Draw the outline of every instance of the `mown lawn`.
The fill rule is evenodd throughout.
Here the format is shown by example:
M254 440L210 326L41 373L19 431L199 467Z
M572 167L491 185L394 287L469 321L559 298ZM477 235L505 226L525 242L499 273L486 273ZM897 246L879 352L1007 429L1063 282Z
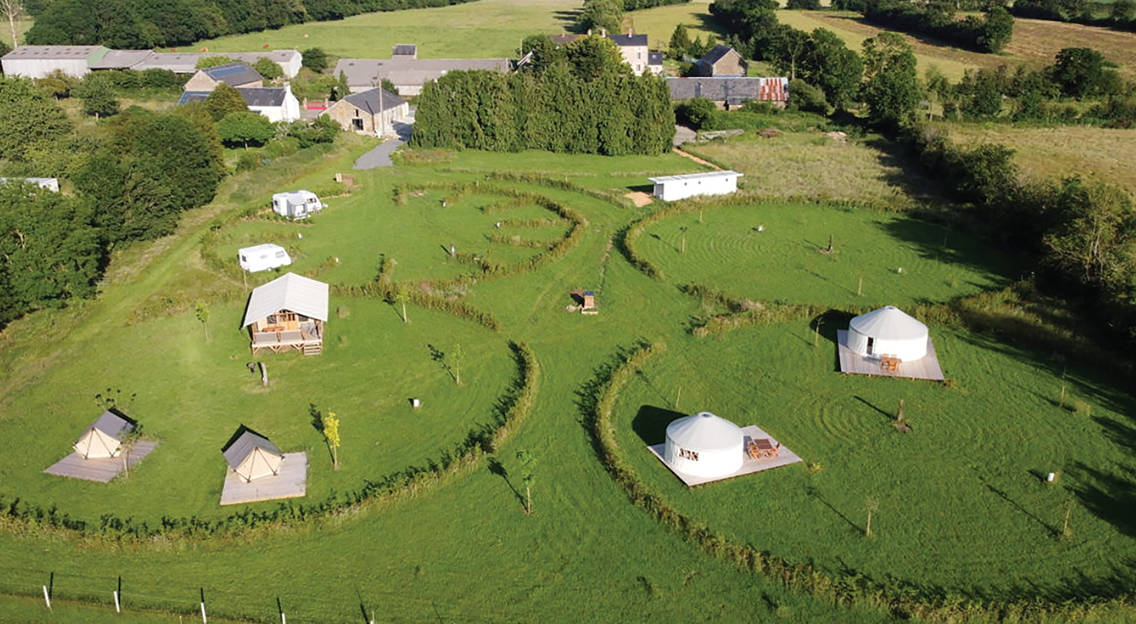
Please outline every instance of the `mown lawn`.
M670 217L650 225L634 244L637 250L662 270L668 280L680 284L701 284L754 300L857 306L901 305L949 300L1003 285L1009 263L989 252L970 236L904 215L865 209L839 209L822 205L772 202L766 204L715 209ZM829 237L834 248L828 252Z
M1129 418L1136 401L1087 371L1070 368L1064 381L1062 366L980 336L932 327L932 338L950 386L932 382L845 375L835 370L834 326L815 348L806 322L731 332L715 339L681 341L648 365L620 397L616 421L623 453L650 486L683 511L743 542L793 561L812 561L830 573L860 572L882 582L891 577L973 593L1010 598L1042 594L1074 598L1121 573L1110 564L1132 550L1136 524L1123 513L1123 494L1101 491L1114 479L1126 479L1134 437ZM676 416L708 410L742 425L756 424L815 467L799 464L691 489L679 482L644 446L663 442L666 424ZM904 400L911 433L900 433L890 424L899 401ZM864 538L868 501L877 502L872 538ZM1070 539L1057 540L1069 503L1073 505ZM1062 384L1068 385L1067 406L1077 402L1080 412L1057 406ZM1061 474L1055 486L1044 485L1041 477L1051 471Z
M805 472L795 467L759 477L789 478L783 497L817 517L794 528L776 519L784 533L772 546L791 560L831 564L841 543L858 568L923 581L923 552L908 560L898 546L914 539L900 523L898 492L908 493L917 519L931 512L944 485L922 492L913 485L967 477L970 465L1024 509L1051 524L1044 491L1034 496L1026 470L1060 469L1064 486L1091 483L1059 449L1084 448L1088 467L1121 460L1103 423L1132 408L1115 390L1070 368L1070 393L1093 406L1091 415L1067 416L1029 391L1052 397L1060 374L1049 361L1031 353L997 354L1002 347L966 334L944 334L938 347L955 388L839 377L829 348L814 348L804 323L741 332L702 342L688 336L688 325L702 310L698 302L632 268L615 244L622 228L651 209L529 181L484 183L538 193L567 205L589 220L578 244L562 257L531 272L473 284L463 301L500 319L500 333L411 307L411 325L401 325L394 309L379 301L350 300L347 315L330 319L328 352L318 358L284 356L267 359L275 385L263 394L242 366L248 358L233 320L242 306L245 286L201 263L200 240L216 215L263 203L273 190L325 181L367 146L350 143L319 158L281 159L262 171L227 182L218 205L189 216L179 236L119 254L98 301L21 320L5 331L2 428L13 443L30 447L0 491L96 513L94 495L33 489L47 478L39 474L87 417L63 413L74 422L42 423L34 405L70 401L93 412L88 386L143 384L163 394L137 398L138 407L173 433L122 487L140 500L112 493L104 508L205 504L224 473L217 442L205 438L250 414L262 428L282 431L281 447L320 447L305 414L309 400L342 415L344 469L335 475L315 458L309 487L346 487L391 465L433 457L478 418L514 372L504 341L528 341L542 370L534 411L491 460L380 505L304 527L202 541L119 545L26 532L0 531L0 592L33 596L52 571L59 598L88 598L107 606L115 579L122 573L136 606L173 609L191 616L203 587L213 615L278 622L277 597L293 622L349 622L373 611L376 621L687 621L884 622L894 614L831 604L707 556L634 507L599 462L586 422L594 382L617 352L642 338L672 345L659 367L682 363L681 371L648 369L653 391L630 387L620 406L644 403L666 407L681 384L683 410L710 407L716 394L729 394L720 412L764 425L761 413L778 412L768 428L808 460L821 464L819 493L854 520L858 484L844 500L829 491L858 478L881 502L878 543L894 533L897 545L873 552L827 525L826 508L810 509ZM468 152L356 175L362 189L308 226L319 244L350 233L349 221L390 248L401 243L389 231L405 221L425 250L438 246L426 217L442 228L459 222L480 236L489 223L477 210L479 192L447 214L429 194L397 211L390 188L414 180L465 181L491 170L553 175L592 190L624 192L650 175L699 169L676 155L619 158ZM985 560L991 573L1106 576L1108 562L1060 554L1082 542L1060 543L1035 560L1016 559L1023 544L1052 542L1027 518L1020 537ZM1087 552L1124 557L1136 544L1094 517L1127 484L1099 482L1101 497L1076 501L1073 538L1088 541ZM749 490L730 514L721 506L683 507L715 528L749 540L763 502ZM175 493L142 486L148 465L172 491L175 468L157 465L162 452L201 447L202 458L184 458L184 478L198 498L176 503ZM854 220L845 227L889 255L912 243L898 233ZM459 388L429 356L427 343L443 349L460 341L467 361ZM904 395L915 431L902 437L855 395L885 410ZM370 250L341 257L344 282L371 277L378 260ZM442 253L396 267L396 280L445 274ZM191 312L195 292L209 294L213 340L205 344ZM569 312L570 290L596 289L601 313L591 317ZM516 458L520 449L532 454L534 515L523 514L520 501L526 470ZM888 476L861 475L880 446L895 453ZM976 561L963 552L948 560L943 582L958 579L960 565ZM971 481L963 481L960 510L984 500ZM939 518L935 537L936 548L949 548L951 522ZM431 413L411 414L403 401L420 393ZM941 447L951 434L969 436L957 455ZM649 473L650 463L640 467L655 487L666 487L668 476ZM370 210L389 211L390 219L352 220ZM958 411L983 415L990 427L957 418ZM1019 519L1014 507L993 512L999 522ZM140 305L151 311L130 324L123 322ZM817 529L833 534L836 547L817 541ZM962 265L982 264L960 247ZM156 304L168 299L174 310L164 315ZM305 252L313 261L328 253L317 248ZM166 355L152 346L181 345ZM933 288L922 297L950 296ZM736 280L752 270L738 264Z

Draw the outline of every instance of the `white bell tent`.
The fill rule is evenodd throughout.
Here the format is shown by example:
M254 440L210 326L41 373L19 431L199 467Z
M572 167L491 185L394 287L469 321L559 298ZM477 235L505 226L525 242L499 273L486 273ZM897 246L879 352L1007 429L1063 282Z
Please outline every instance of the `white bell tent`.
M223 454L231 469L245 482L250 482L256 479L279 475L284 456L275 445L266 438L242 425L222 450Z
M887 306L856 317L850 321L847 336L847 347L858 354L873 357L886 355L895 357L902 361L912 361L921 359L927 354L928 344L928 329L926 325L893 306Z
M744 434L737 425L710 412L703 412L674 420L667 426L663 460L676 471L696 476L714 478L733 474L742 467L744 460Z
M83 432L73 445L76 454L83 459L96 459L117 457L122 451L121 441L130 431L134 429L135 423L126 417L108 410Z

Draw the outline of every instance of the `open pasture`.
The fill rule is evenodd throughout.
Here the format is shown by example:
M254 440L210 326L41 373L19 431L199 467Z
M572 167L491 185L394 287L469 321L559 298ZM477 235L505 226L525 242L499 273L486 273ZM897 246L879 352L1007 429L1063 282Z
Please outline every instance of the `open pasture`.
M293 223L275 219L244 221L220 235L211 250L219 256L234 263L239 248L267 242L280 244L288 250L294 264L279 271L312 272L321 280L339 284L360 284L375 279L381 256L396 259L399 280L452 279L474 271L475 266L458 258L469 253L506 267L530 259L564 235L569 223L539 206L488 193L457 196L444 190L411 189L404 193L402 204L393 200L391 187L382 185L351 196L327 200L330 208L307 220ZM262 281L276 275L270 271L267 277L255 273L248 281ZM451 244L458 257L450 256Z
M307 358L297 353L250 356L247 332L239 330L243 302L211 308L208 339L192 313L109 329L84 356L59 365L35 387L4 398L0 431L17 447L0 459L0 474L7 486L26 492L25 500L48 506L56 502L74 517L93 522L107 512L150 522L166 516L215 517L241 509L217 507L227 467L220 449L241 423L268 437L284 452L307 451L310 465L307 500L315 502L412 465L420 465L463 439L473 426L494 421L494 404L517 374L504 339L470 322L412 306L407 310L411 323L403 323L396 308L376 300L333 297L323 356ZM43 474L46 458L65 456L73 439L101 412L94 397L109 390L124 397L119 407L141 424L144 437L160 441L159 447L127 475L103 485ZM332 472L330 452L312 423L311 404L322 412L335 411L342 421L341 471ZM462 385L455 384L443 355L460 346ZM267 389L245 366L250 361L264 361L270 378ZM413 411L408 399L420 397L424 406Z
M622 453L650 488L683 512L738 541L793 561L811 561L830 573L861 573L880 581L891 578L999 598L1076 597L1130 573L1113 566L1134 554L1133 523L1101 487L1124 474L1132 437L1127 415L1136 408L1132 398L1100 384L1100 380L1071 368L1063 381L1061 367L976 335L930 327L950 384L844 375L834 371L834 327L823 327L825 336L814 348L807 322L733 331L718 339L681 341L644 368L620 395L614 420ZM757 424L808 462L694 488L687 488L643 447L663 441L666 425L675 417L708 410L742 425ZM891 422L900 399L906 402L906 419L913 431L900 434ZM1093 407L1076 412L1056 405L1062 383L1069 385L1067 406L1076 401ZM1069 504L1073 506L1069 537L1058 540ZM865 538L868 504L878 506L872 521L873 538ZM1054 485L1045 485L1041 477L1053 470L1061 475Z
M660 269L669 281L681 284L700 284L754 300L858 306L900 305L947 300L995 288L1005 281L1006 262L993 254L984 254L982 245L967 235L902 214L802 203L758 202L669 216L651 225L634 241L635 248ZM834 249L827 251L830 235Z
M1001 124L941 123L951 140L961 144L976 145L984 143L998 143L1015 150L1013 160L1025 176L1037 179L1058 179L1072 175L1122 186L1136 196L1136 174L1131 165L1131 155L1136 153L1136 133L1131 130L1075 126L1048 128L1017 127Z

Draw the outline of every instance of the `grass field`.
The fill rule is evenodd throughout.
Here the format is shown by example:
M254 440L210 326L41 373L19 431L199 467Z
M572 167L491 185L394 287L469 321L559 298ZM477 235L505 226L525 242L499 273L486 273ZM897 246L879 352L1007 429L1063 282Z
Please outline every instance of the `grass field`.
M5 17L0 23L0 40L11 47L13 42L12 37L11 30ZM30 19L17 20L15 24L17 33L22 42L24 33L32 26L34 20Z
M1024 175L1035 178L1054 179L1075 175L1120 185L1136 196L1136 172L1132 170L1130 154L1136 153L1136 133L1131 130L1073 126L1053 128L1016 127L1005 124L943 123L953 141L964 144L997 143L1005 145L1015 150L1014 160Z
M225 433L246 415L286 448L320 448L305 413L310 400L343 416L343 472L334 474L314 459L309 488L343 488L397 465L435 456L479 417L513 374L505 340L528 342L542 370L534 410L493 457L419 490L312 525L211 540L116 544L3 526L0 532L0 593L34 597L53 571L56 596L107 603L120 573L134 605L193 614L203 587L213 616L276 622L278 597L292 622L353 622L365 613L387 622L670 621L886 622L896 614L832 604L710 557L633 506L602 465L585 421L593 384L616 353L639 339L666 340L671 350L621 399L620 436L641 404L672 406L676 387L683 387L681 409L709 408L768 428L822 471L810 474L798 466L716 488L665 493L700 522L798 562L811 560L839 572L839 557L861 570L924 582L934 553L1004 537L1006 544L985 557L962 551L944 559L943 582L958 586L967 565L986 564L969 597L1005 595L1007 579L1103 579L1136 551L1123 519L1109 517L1130 486L1123 470L1130 431L1118 416L1133 407L1116 387L1069 366L1070 398L1092 405L1092 414L1067 415L1046 402L1061 382L1054 360L1005 347L980 336L935 330L945 369L957 386L846 378L834 373L831 345L814 349L804 322L696 340L687 329L702 304L633 268L616 246L620 231L658 205L637 209L598 194L530 181L486 180L483 189L444 209L433 191L396 206L393 186L475 180L492 170L552 176L588 190L623 193L654 175L699 169L678 155L621 158L468 152L355 175L361 188L306 227L246 220L223 232L223 253L247 240L301 230L298 269L347 248L326 278L351 284L374 276L379 253L404 256L393 277L410 281L449 274L437 237L466 235L469 246L495 227L496 216L478 210L502 188L536 193L565 204L588 220L576 245L562 257L533 271L471 285L462 301L499 319L500 333L412 307L408 326L382 301L354 299L328 322L329 350L318 358L266 356L275 385L262 394L242 366L249 359L236 323L247 289L202 261L202 239L216 218L263 203L273 191L325 183L371 144L349 136L335 148L277 159L265 169L227 179L216 203L186 216L177 235L117 253L97 300L19 320L0 334L0 427L21 458L5 468L0 491L94 515L99 494L107 494L107 511L191 508L212 501L223 470L213 431ZM108 385L149 389L136 400L140 419L164 442L128 481L83 489L49 483L37 472L56 458L94 409L89 395ZM982 267L986 251L948 238L953 255L919 262L911 237L878 215L818 206L816 223L842 228L856 239L836 237L841 262L862 237L879 249L881 269L897 257L933 277L902 291L910 299L951 297L950 271L959 271L959 292L995 281ZM1044 534L1059 512L1028 473L1061 469L1064 483L1085 490L1073 509L1074 541L1056 543ZM781 497L807 519L792 527L790 517L758 520L766 476L779 480ZM458 387L430 357L427 343L444 349L461 340L470 380ZM879 540L854 537L860 495L880 497ZM901 437L856 396L885 411L904 396L915 431ZM533 515L522 514L520 449L533 455ZM969 525L934 516L944 490L974 514ZM597 290L599 315L569 313L572 289ZM204 343L191 311L196 296L210 300L212 341ZM46 620L34 601L0 600L16 619ZM791 217L770 220L772 234L806 231ZM802 298L847 299L798 280ZM639 468L654 488L673 486L649 462ZM430 413L410 414L403 401L420 392ZM730 283L743 284L755 267L736 262ZM852 521L849 527L809 493L814 490ZM184 491L173 486L176 469L158 462L182 463ZM771 522L786 534L767 542L761 526ZM980 475L1015 504L974 485ZM990 537L957 534L974 527L992 530ZM723 495L731 487L743 488L744 499ZM778 287L795 299L789 278ZM200 457L178 456L201 446ZM879 449L893 454L877 465Z
M318 47L337 57L388 58L395 43L416 43L421 58L515 57L523 37L532 34L556 34L571 28L579 3L568 0L481 0L444 7L363 14L338 21L318 22L288 26L275 30L229 36L199 42L187 47L220 52L286 48L303 49Z
M918 174L907 171L902 162L873 145L874 139L849 138L845 143L825 137L820 131L789 132L772 138L763 138L753 131L727 140L717 140L701 144L687 144L684 149L721 165L745 173L742 184L745 191L762 195L823 197L828 198L907 203L914 197L922 198L931 184Z
M1112 434L1128 431L1136 402L1081 371L1069 370L1070 399L1092 403L1092 413L1075 413L1055 405L1062 382L1060 367L977 335L931 328L942 368L955 385L844 375L835 371L834 326L826 330L827 338L813 348L807 322L732 332L721 339L683 342L646 368L621 396L617 416L620 447L652 488L687 513L741 541L794 561L810 560L831 572L854 570L880 580L893 575L925 586L940 586L1004 597L1043 595L1075 597L1113 579L1112 560L1132 548L1133 521L1116 508L1115 515L1097 515L1087 510L1101 484L1123 474L1130 449ZM681 483L643 447L664 441L665 425L680 415L672 409L679 391L678 412L712 411L741 425L757 424L818 470L800 464L691 489ZM913 431L902 435L889 423L901 398ZM1071 540L1056 541L1068 502L1074 501ZM877 500L872 539L864 539L867 500ZM1044 486L1040 477L1053 470L1062 474L1057 486Z
M733 207L671 217L650 225L634 245L674 283L712 286L736 296L757 300L861 306L900 305L947 300L998 287L1004 280L997 269L1009 266L966 235L906 216L865 210L838 210L828 206L779 203L770 205ZM834 252L824 254L830 234L833 238Z

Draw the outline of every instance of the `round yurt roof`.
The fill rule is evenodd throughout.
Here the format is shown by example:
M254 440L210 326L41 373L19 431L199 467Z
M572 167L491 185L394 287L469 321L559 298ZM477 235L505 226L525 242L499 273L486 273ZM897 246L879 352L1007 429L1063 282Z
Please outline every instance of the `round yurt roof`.
M895 307L890 305L853 318L849 324L850 328L864 335L878 338L895 340L914 339L926 336L928 332L926 325Z
M737 445L744 437L742 431L737 425L710 412L701 412L693 415L677 419L669 424L666 430L666 436L682 447L693 449L728 449Z

